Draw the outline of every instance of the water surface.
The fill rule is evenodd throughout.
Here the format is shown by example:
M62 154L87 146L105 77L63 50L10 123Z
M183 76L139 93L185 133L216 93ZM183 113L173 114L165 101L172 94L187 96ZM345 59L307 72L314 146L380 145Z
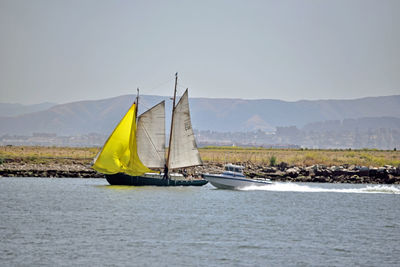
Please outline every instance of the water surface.
M398 266L400 259L400 188L396 186L332 184L302 184L280 183L262 188L249 188L239 191L219 190L209 185L201 187L136 187L110 186L102 179L0 178L0 266L35 265L46 266L71 265L208 266L334 265Z

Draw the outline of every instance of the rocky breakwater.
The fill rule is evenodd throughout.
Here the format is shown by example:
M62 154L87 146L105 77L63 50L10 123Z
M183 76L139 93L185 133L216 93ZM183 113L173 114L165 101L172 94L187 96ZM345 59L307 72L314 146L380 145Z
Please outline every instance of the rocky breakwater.
M350 165L336 166L313 165L311 166L289 166L285 163L282 163L275 167L263 166L251 164L242 164L246 166L245 173L247 176L260 178L264 177L272 180L279 181L304 182L338 183L361 183L384 184L400 184L400 166L396 167L388 165L380 167L371 167Z
M400 184L400 166L395 167L387 165L379 168L375 167L357 166L353 165L333 166L316 165L308 166L290 166L284 162L274 167L248 162L238 162L234 163L245 167L244 171L246 176L254 178L267 178L274 181L297 182L345 183L361 183L384 184ZM36 163L27 163L13 160L15 161L7 161L0 164L0 177L45 177L54 178L58 177L79 178L104 178L104 175L93 170L88 162L76 160L60 163L56 162ZM203 165L189 169L188 173L192 175L198 176L202 173L222 173L224 164L220 163L208 162Z
M61 177L84 178L104 178L103 174L98 173L92 169L91 169L89 165L79 162L72 162L67 164L51 163L41 164L25 163L12 162L0 164L0 177L47 177L52 178Z

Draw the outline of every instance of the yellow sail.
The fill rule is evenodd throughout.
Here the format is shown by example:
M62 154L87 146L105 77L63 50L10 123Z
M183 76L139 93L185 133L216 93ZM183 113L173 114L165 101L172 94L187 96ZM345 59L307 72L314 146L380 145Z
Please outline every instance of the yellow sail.
M147 172L155 172L144 166L138 157L136 139L136 105L133 104L114 130L106 142L98 156L92 168L101 173L108 174L125 173L134 176L142 175Z

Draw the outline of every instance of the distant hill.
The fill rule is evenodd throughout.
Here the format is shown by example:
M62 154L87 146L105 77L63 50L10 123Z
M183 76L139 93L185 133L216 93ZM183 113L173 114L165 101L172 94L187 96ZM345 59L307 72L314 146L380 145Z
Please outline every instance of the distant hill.
M357 149L367 148L388 149L400 148L400 118L388 117L377 117L375 118L364 118L317 122L306 125L300 129L295 126L277 127L276 133L266 133L262 131L242 132L232 132L226 133L206 131L198 131L196 134L198 143L203 146L210 145L225 145L230 146L234 144L241 146L287 147L293 147L322 148L329 149L333 148L342 149L346 149L350 148Z
M356 131L364 131L382 129L393 129L400 130L400 118L390 117L377 117L371 118L365 117L367 118L351 119L344 119L343 121L337 120L331 120L320 122L309 123L301 129L307 131L322 132L328 131L333 132Z
M0 103L0 116L14 116L31 113L33 112L40 111L48 109L53 106L58 105L55 103L46 102L44 103L29 105L25 105L13 103L12 104L8 103Z
M293 102L289 102L278 100L253 100L231 99L213 99L201 98L192 100L192 105L194 128L202 130L231 131L248 131L266 128L266 124L273 127L295 125L293 126L302 127L307 124L318 121L352 119L367 117L395 117L400 118L400 95L394 96L371 97L352 100L321 100L309 101L305 100Z
M319 121L351 119L385 117L400 118L400 95L392 96L372 97L349 100L323 100L309 101L305 100L293 102L266 99L258 100L232 99L200 98L191 98L190 102L193 128L200 130L207 130L223 132L241 132L257 130L272 130L279 126L296 126L301 128L308 124ZM36 132L55 133L59 135L75 135L92 133L109 134L135 99L134 95L127 95L107 99L91 101L82 101L52 106L48 109L5 118L4 114L10 114L12 111L3 111L0 120L0 135L9 134L29 135ZM167 114L170 114L171 105L170 97L142 95L139 106L139 114L143 111L162 100L166 100ZM169 125L170 118L168 116L166 125Z

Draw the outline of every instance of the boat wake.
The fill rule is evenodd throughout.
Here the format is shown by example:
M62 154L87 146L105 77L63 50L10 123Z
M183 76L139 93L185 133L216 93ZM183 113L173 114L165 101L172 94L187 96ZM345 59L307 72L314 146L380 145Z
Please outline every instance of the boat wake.
M315 193L321 192L344 193L363 193L386 194L400 194L400 186L378 185L367 185L363 187L357 188L325 188L321 187L290 183L274 183L270 185L260 186L251 186L240 189L240 190L245 191L253 191L257 190L266 191L289 192L308 192Z

